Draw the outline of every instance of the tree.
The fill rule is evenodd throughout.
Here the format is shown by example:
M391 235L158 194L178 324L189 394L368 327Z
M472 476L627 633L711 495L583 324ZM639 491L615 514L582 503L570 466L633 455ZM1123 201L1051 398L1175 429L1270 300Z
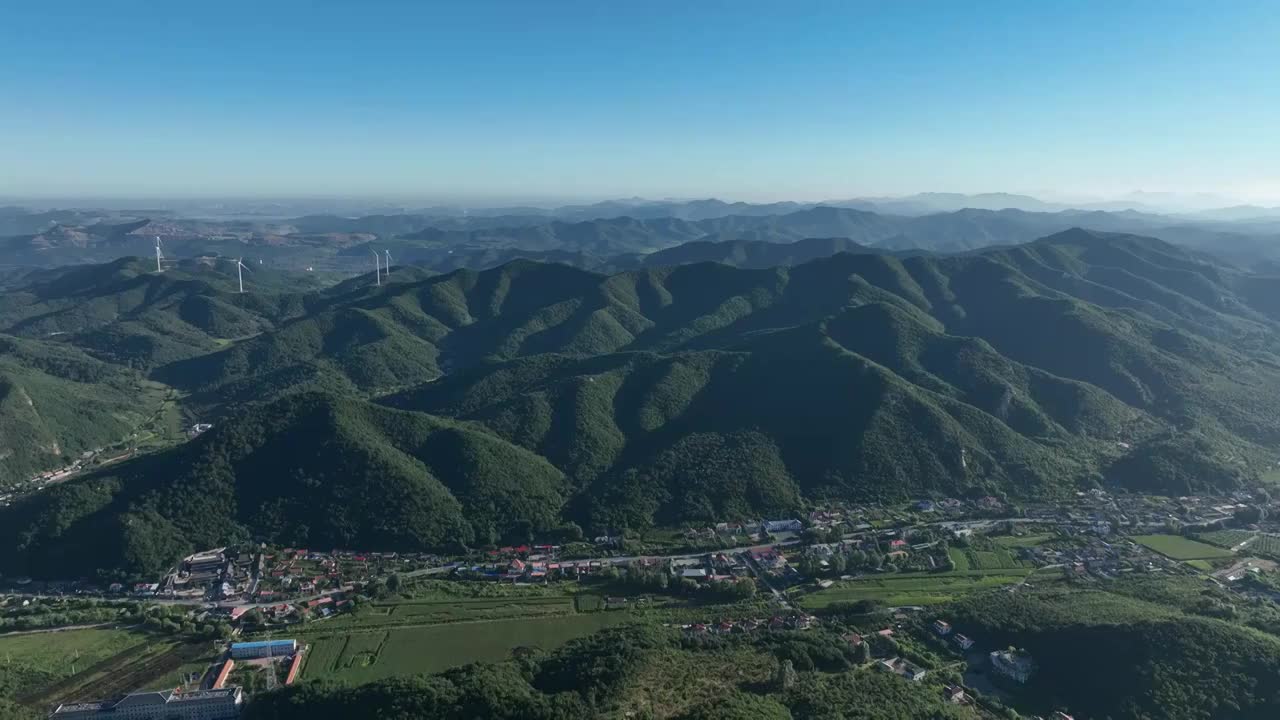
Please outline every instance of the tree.
M792 660L786 659L778 664L775 674L775 685L779 691L783 691L790 690L796 683L798 677L793 665Z
M858 662L861 664L869 664L873 660L870 644L865 641L859 645L858 654Z
M386 588L389 593L395 593L399 591L401 587L401 581L400 577L397 573L393 573L386 579Z
M733 586L733 596L739 599L749 599L755 597L757 593L757 587L754 579L743 577L737 579Z
M843 554L837 553L832 556L830 563L830 569L835 574L843 574L847 569L847 563L846 558Z

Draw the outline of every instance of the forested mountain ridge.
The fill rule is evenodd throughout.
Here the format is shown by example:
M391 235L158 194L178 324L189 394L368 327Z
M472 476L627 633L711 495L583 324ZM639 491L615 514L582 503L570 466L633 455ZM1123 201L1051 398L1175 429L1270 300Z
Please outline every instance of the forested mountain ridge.
M0 334L0 490L44 470L66 466L82 454L121 440L158 409L162 395L136 372L96 360L74 347L63 344L24 339Z
M382 287L361 278L322 291L204 295L253 317L257 333L153 367L150 376L190 394L186 401L225 413L209 438L72 483L0 512L0 521L24 541L21 557L65 561L83 532L107 536L100 567L149 569L160 557L138 548L198 545L267 534L280 542L431 548L489 540L573 520L591 530L795 512L811 497L884 498L970 494L1048 497L1100 484L1171 493L1243 486L1269 467L1280 427L1276 278L1245 273L1158 240L1076 230L1024 245L953 256L842 253L789 267L737 268L710 262L606 274L521 259L491 270L432 275L397 267ZM540 478L506 516L495 515L439 463L440 457L499 457L514 477ZM352 503L335 522L333 506L284 500L297 495L329 502L352 486L328 470L347 467L356 484L378 485L362 467L375 467L389 487L424 500L386 527L371 505ZM184 295L168 287L174 276L128 279L108 303L140 294L147 309ZM164 507L163 542L122 530L123 519ZM404 441L399 426L479 450L422 453L427 441ZM42 291L31 285L7 306L24 328ZM288 466L263 460L319 445L326 454ZM83 332L50 338L54 344L99 352ZM222 511L191 500L205 485L216 489ZM56 318L74 289L49 294ZM103 294L87 269L86 297Z
M323 547L442 548L510 539L510 534L554 529L566 494L563 474L547 462L469 424L378 407L352 398L304 392L241 413L190 443L48 489L21 505L5 510L0 545L6 548L3 573L40 573L47 567L84 575L117 569L143 573L166 566L177 552L258 537Z

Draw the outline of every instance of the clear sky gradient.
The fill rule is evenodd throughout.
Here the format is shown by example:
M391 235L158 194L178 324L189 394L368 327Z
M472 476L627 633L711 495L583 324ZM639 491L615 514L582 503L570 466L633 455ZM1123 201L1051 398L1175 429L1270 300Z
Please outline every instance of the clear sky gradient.
M1218 192L1252 200L1280 199L1280 7L1274 2L751 2L631 0L467 2L160 2L11 0L0 4L0 195L391 195L442 199L720 196L731 199L818 199L925 191L1006 191L1102 197L1135 189Z

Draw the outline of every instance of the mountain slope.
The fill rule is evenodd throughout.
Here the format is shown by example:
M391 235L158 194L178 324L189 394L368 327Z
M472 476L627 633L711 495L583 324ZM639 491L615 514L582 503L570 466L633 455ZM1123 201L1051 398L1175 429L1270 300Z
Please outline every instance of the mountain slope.
M0 335L0 489L30 477L41 471L63 467L84 452L123 440L157 409L162 395L134 372L100 362L71 347Z
M0 510L0 545L15 550L2 560L5 574L43 574L56 567L59 573L92 574L101 569L151 573L171 563L178 553L237 540L264 539L304 545L419 550L498 540L556 526L565 491L562 474L543 460L470 425L382 408L318 393L302 393L238 414L188 445L125 464L89 478L57 486Z

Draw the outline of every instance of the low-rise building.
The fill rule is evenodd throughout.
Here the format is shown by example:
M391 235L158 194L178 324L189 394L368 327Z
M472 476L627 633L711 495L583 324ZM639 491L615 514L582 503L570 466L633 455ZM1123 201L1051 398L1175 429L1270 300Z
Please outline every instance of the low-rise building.
M54 720L234 720L239 717L243 699L242 690L239 686L207 690L179 691L173 690L132 693L112 701L62 704L49 716Z
M1034 672L1035 667L1032 657L1027 653L1016 650L992 651L989 656L993 670L998 673L1020 683L1026 683Z
M233 643L230 648L232 659L244 659L278 657L295 654L297 647L297 640L289 639L275 640Z

